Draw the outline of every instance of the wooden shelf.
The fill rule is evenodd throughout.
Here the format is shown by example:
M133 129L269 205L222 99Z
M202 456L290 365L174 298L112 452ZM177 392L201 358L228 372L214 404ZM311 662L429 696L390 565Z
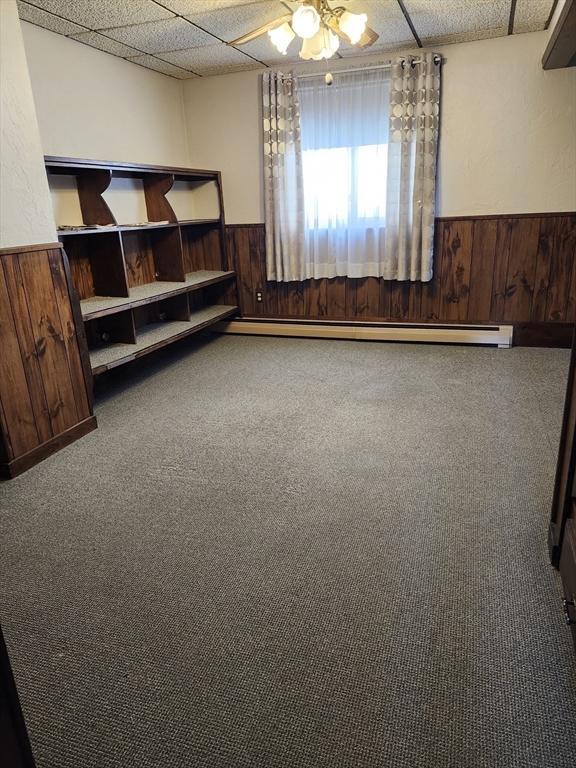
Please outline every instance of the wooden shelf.
M72 285L80 301L76 313L84 322L86 370L97 374L165 346L237 312L238 292L223 230L224 216L220 171L52 157L45 157L56 221L63 226L68 222L89 222L96 228L84 228L79 223L57 233L65 247ZM139 226L120 222L143 222Z
M151 324L137 330L136 344L112 344L90 352L90 358L93 375L98 375L110 369L131 361L184 337L197 332L237 312L239 307L227 305L214 305L201 308L191 313L189 321L173 321Z
M58 230L58 236L83 235L87 235L98 234L106 232L138 231L143 230L155 230L165 228L171 228L179 226L175 223L159 223L157 224L152 223L144 225L120 225L99 227L94 229L90 228L86 229L85 228Z
M181 220L177 223L181 226L192 226L197 225L216 224L220 224L220 218L210 218L206 219L199 219Z
M82 316L85 321L120 312L132 308L190 291L197 290L226 280L236 276L234 271L201 270L186 274L186 280L182 283L178 282L158 281L130 288L130 297L120 297L96 296L80 301Z

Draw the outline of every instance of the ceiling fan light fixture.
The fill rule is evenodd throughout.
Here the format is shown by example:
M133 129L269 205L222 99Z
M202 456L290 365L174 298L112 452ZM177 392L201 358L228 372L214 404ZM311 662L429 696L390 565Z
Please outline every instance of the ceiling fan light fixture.
M286 22L280 26L268 31L269 36L271 41L276 48L282 55L286 55L288 46L294 39L296 35L289 24Z
M357 44L361 38L365 31L367 23L367 15L363 13L361 14L355 14L348 11L344 11L339 18L339 28L350 40L351 44Z
M304 39L299 55L302 59L309 60L319 60L331 58L339 47L339 39L332 31L325 27L321 27L318 31L312 38Z
M315 8L310 5L301 5L294 13L292 19L292 28L296 34L305 40L312 38L317 34L320 28L320 16Z

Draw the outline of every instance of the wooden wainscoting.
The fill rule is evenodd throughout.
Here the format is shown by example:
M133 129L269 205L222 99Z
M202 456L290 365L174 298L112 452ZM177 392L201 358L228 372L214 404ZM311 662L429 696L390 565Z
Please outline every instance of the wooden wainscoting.
M60 243L0 250L0 476L13 477L97 426L91 402L91 379L83 328L77 299L72 295L67 259Z
M515 325L515 342L527 345L569 346L572 326L576 316L576 213L531 214L443 218L436 221L434 275L429 283L395 282L370 277L361 279L341 278L285 283L267 282L265 263L265 228L263 224L227 226L228 247L237 269L241 313L243 317L437 323L507 323ZM262 293L262 302L257 301L257 292Z

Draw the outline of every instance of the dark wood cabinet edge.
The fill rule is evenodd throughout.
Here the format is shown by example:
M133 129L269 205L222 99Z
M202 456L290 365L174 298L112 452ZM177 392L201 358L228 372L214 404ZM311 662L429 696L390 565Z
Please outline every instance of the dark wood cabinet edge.
M96 417L92 415L72 427L64 432L54 437L30 451L8 462L0 463L0 478L5 479L12 479L73 442L97 428L97 422Z
M22 711L3 633L0 626L0 697L2 701L0 705L7 708L7 720L6 724L9 728L9 733L4 733L0 729L0 743L11 743L17 748L16 763L4 764L18 768L35 768L35 763Z
M62 255L65 277L70 299L71 309L75 324L82 369L89 401L90 411L93 412L94 397L93 392L94 387L85 328L81 310L80 301L72 280L69 262L65 249L63 249Z
M128 171L132 170L139 171L166 173L178 175L207 175L217 178L219 172L211 169L195 169L177 166L165 166L149 164L144 164L116 161L105 161L90 159L53 156L44 156L44 161L47 168L52 166L75 168L79 170L98 168L114 170Z
M567 0L550 35L549 41L542 57L542 67L546 71L573 66L576 55L576 44L574 34L576 27L576 0ZM548 23L549 24L557 4L557 0L555 0Z
M559 501L563 492L563 458L566 452L569 438L570 418L570 405L574 390L574 381L576 374L576 335L573 334L571 362L565 391L563 417L556 466L556 470L551 509L551 519L549 529L549 549L552 565L558 566L568 512L567 507L570 503L571 494L566 494L566 502L563 509L559 509ZM572 488L575 472L576 456L572 455L570 459L570 464L566 484L567 488Z
M58 241L49 243L37 244L8 247L0 249L0 256L46 250L59 249L63 248L63 244Z

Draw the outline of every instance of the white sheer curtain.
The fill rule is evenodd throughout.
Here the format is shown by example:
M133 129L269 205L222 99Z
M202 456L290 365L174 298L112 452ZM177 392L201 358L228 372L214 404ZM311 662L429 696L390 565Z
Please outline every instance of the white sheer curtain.
M380 276L383 268L382 261L385 245L386 192L390 79L387 70L361 71L334 76L333 86L327 86L322 78L302 78L299 84L307 256L307 277L316 278Z

